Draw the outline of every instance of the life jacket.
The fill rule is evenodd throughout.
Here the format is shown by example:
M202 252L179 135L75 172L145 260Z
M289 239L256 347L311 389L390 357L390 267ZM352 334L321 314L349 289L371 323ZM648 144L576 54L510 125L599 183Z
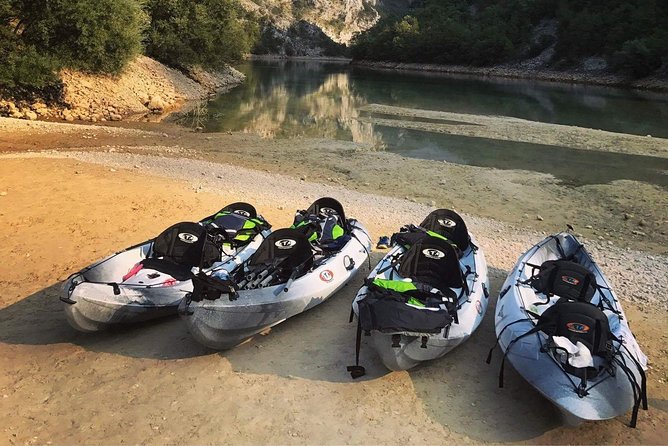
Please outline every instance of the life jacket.
M257 235L263 231L271 228L271 225L258 214L253 206L247 203L238 202L228 205L215 214L205 219L203 222L212 234L217 235L221 238L221 244L237 248L248 244Z

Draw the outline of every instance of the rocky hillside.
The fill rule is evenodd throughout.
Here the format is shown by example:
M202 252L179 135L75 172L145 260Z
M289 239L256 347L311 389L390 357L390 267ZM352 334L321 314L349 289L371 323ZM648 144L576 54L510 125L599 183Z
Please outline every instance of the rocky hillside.
M242 5L262 18L264 23L261 39L254 52L260 54L269 54L309 56L322 55L340 55L345 45L350 43L355 34L371 28L382 16L395 13L400 13L408 9L417 0L242 0Z
M0 100L0 116L29 119L60 119L68 121L116 121L126 118L138 119L145 118L156 118L190 100L199 100L233 87L244 81L244 74L230 67L223 71L215 73L198 68L185 73L168 67L146 56L140 56L129 64L119 76L85 74L79 71L67 69L61 71L60 76L64 86L63 104L53 104L49 106L40 100L32 102L7 100Z

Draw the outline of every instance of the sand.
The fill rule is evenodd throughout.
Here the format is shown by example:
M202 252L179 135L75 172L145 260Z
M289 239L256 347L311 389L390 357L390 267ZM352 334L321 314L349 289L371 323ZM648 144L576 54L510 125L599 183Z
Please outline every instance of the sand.
M606 443L663 444L668 433L666 327L668 320L664 297L668 273L668 258L584 237L618 291L638 340L651 361L648 387L651 409L640 414L638 429L627 428L628 417L571 428L561 426L557 412L511 369L506 372L506 389L497 389L497 361L488 367L483 360L494 341L492 304L482 326L465 346L436 361L407 372L387 372L369 349L363 346L363 360L369 374L361 381L352 381L344 369L354 357L354 326L347 321L351 301L362 280L362 275L325 303L228 352L209 351L193 341L177 317L94 335L78 334L67 325L58 297L60 283L68 274L114 251L147 238L176 221L197 219L233 200L251 200L276 227L290 224L294 208L303 208L320 195L334 195L377 236L390 233L406 222L418 221L430 210L429 205L347 189L340 184L182 158L187 149L160 156L145 155L158 147L133 145L131 154L121 147L99 147L100 152L11 154L0 157L0 199L0 256L7 260L0 264L0 355L4 359L0 379L0 444L124 443L421 444L511 442L577 444ZM520 253L544 235L536 220L517 226L468 214L464 215L489 260L493 297ZM383 252L373 252L372 261L379 260Z

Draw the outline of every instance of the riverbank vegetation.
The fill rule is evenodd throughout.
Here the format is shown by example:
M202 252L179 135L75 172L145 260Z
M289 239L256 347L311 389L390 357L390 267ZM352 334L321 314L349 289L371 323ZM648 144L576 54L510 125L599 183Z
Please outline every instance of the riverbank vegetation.
M128 62L142 52L168 65L180 68L192 65L200 65L206 68L219 68L222 64L240 59L253 45L258 33L255 20L250 20L235 0L202 0L194 2L186 0L0 0L0 90L18 98L35 94L50 100L58 100L62 89L58 76L59 69L70 68L90 73L118 74Z
M668 3L660 0L611 0L603 4L595 0L566 0L559 2L548 0L496 0L492 1L468 0L425 0L406 15L384 17L370 30L358 35L351 48L354 59L445 64L459 64L483 66L522 60L538 55L548 48L553 48L552 63L558 68L573 67L588 56L604 57L613 71L624 72L636 77L643 77L668 64ZM552 30L537 35L535 31L539 24L553 23Z

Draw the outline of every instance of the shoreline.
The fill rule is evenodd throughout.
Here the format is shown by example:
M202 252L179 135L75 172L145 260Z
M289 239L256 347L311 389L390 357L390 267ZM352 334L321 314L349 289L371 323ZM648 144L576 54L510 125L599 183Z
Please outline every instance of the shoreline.
M246 58L247 61L292 61L315 62L327 62L345 64L349 64L353 61L351 58L332 56L292 56L272 54L249 54Z
M412 63L354 60L350 62L351 66L383 71L424 72L464 75L482 78L493 78L537 81L566 84L577 84L641 90L662 93L668 92L668 79L652 77L635 80L631 80L621 75L558 71L545 69L537 70L530 70L505 66L481 67Z
M329 185L344 185L348 188L378 195L402 198L415 202L455 208L462 212L548 232L564 229L570 223L585 237L620 246L668 255L668 207L656 205L667 200L666 189L643 181L640 177L603 183L571 186L552 175L536 171L473 166L404 156L346 141L308 138L270 139L247 133L198 133L172 124L136 122L101 126L0 119L0 152L45 151L49 152L72 151L154 153L169 157L182 157L230 164L257 170L268 171ZM402 170L402 175L396 176L397 169Z
M78 121L86 122L129 121L145 120L150 121L161 121L171 114L187 108L188 104L204 101L229 91L245 81L245 76L231 66L215 71L209 71L199 67L192 67L186 72L172 68L146 56L139 56L130 62L119 76L91 74L65 68L59 73L63 84L63 102L46 104L42 99L26 100L18 100L0 97L0 116L35 121L51 120L71 122Z

